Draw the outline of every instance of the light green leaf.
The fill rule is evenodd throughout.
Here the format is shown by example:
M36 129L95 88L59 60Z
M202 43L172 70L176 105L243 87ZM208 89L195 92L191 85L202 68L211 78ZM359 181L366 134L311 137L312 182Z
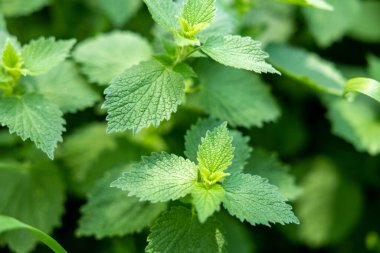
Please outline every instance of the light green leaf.
M183 33L188 36L193 36L210 24L213 20L215 16L215 0L187 0L184 6L182 13L182 17L179 18L180 25Z
M360 214L362 203L362 198L359 187L355 184L341 177L341 172L337 171L329 161L324 159L319 159L312 164L308 174L304 179L302 185L303 189L303 193L297 201L296 209L301 221L299 228L299 235L302 241L313 247L321 247L341 241L353 229L360 218Z
M247 174L235 174L225 178L222 184L225 191L225 197L223 201L224 207L228 210L230 214L235 216L242 221L246 220L253 225L259 224L270 225L269 223L278 223L283 224L294 223L298 224L299 222L297 218L294 214L290 205L286 204L286 198L282 196L276 187L268 183L267 179L262 178L258 176L254 176Z
M184 82L185 78L177 69L173 69L163 66L158 61L151 61L142 63L127 70L112 81L110 86L105 90L106 98L103 108L107 109L108 133L112 132L125 131L129 129L136 133L142 129L152 125L156 127L164 120L168 120L172 113L176 111L178 106L182 101L184 94Z
M0 192L0 214L13 217L34 227L46 233L52 233L53 229L60 225L60 218L64 211L64 186L58 170L52 163L47 161L40 157L37 157L36 161L28 161L24 163L15 162L11 165L0 166L0 184L3 188ZM12 251L19 253L25 253L30 251L36 246L38 239L32 234L26 231L11 231L0 235L0 244L7 244Z
M89 87L88 83L85 82L76 69L75 65L71 62L63 62L47 73L36 77L32 79L34 86L40 94L59 106L64 113L69 112L73 113L86 108L93 106L96 102L100 100L100 96L93 90Z
M252 175L257 175L264 178L268 179L270 184L277 186L281 194L290 200L294 200L299 196L301 192L301 188L295 184L295 179L289 172L289 167L283 164L279 161L277 156L269 153L262 150L254 150L251 155L249 162L244 171Z
M152 50L148 42L144 38L137 34L126 31L115 31L110 33L98 35L97 37L88 39L80 43L73 53L74 59L82 65L81 69L91 82L97 83L101 85L106 85L115 77L127 69L131 67L149 59L152 55ZM123 1L127 3L129 1Z
M294 48L286 45L272 44L266 49L271 55L270 62L288 76L292 77L307 85L319 90L338 95L342 95L344 87L345 81L344 77L341 74L333 65L333 64L321 58L317 55L306 51L302 49Z
M165 153L153 153L150 157L143 157L141 162L134 165L131 170L126 172L117 180L112 183L111 186L125 190L129 192L129 196L137 196L142 201L148 200L154 203L157 202L163 202L171 200L175 200L185 196L191 192L195 185L198 178L198 171L196 165L190 161L183 158Z
M223 171L227 169L231 165L233 158L234 153L234 149L232 146L232 139L229 134L227 127L227 123L222 123L221 125L215 128L211 131L207 131L205 137L201 139L201 143L198 148L197 159L199 163L200 168L204 168L211 172Z
M189 210L182 207L173 207L172 209L161 216L155 223L151 229L151 232L148 238L148 245L146 249L146 253L168 253L172 252L191 253L221 253L226 252L225 247L226 243L219 223L214 219L210 219L206 222L202 224L194 214Z
M380 79L380 58L376 57L372 55L371 54L368 58L369 65L368 67L368 71L372 78L373 78L379 81Z
M378 81L368 78L354 78L347 81L344 92L345 92L346 97L347 95L350 100L354 97L355 93L361 93L370 97L374 99L380 103L380 84Z
M20 58L19 54L16 50L15 48L9 40L6 43L6 44L2 53L2 64L8 71L17 70L21 67Z
M29 1L21 0L0 0L0 13L1 13L5 16L9 17L27 15L33 12L38 10L46 5L51 1L47 0L27 0Z
M177 5L171 0L144 0L155 22L164 28L171 31L175 31L175 30L179 29L179 21L177 20L177 16L179 16L180 12Z
M304 6L308 6L321 9L324 10L330 11L334 10L333 6L328 3L328 0L327 2L324 0L278 0L280 1Z
M328 0L328 2L335 10L330 12L309 8L303 9L304 13L309 29L318 45L321 47L327 47L339 40L349 31L355 20L359 11L360 7L360 0Z
M372 155L380 154L380 142L378 141L380 137L380 122L378 119L378 103L369 99L370 98L364 97L357 97L354 101L350 102L343 99L336 98L326 102L326 104L328 111L327 116L332 124L332 132L338 136L353 144L358 151L365 151Z
M56 253L67 253L67 251L58 244L60 243L57 242L51 237L45 233L40 230L21 222L18 220L8 216L0 215L0 233L1 233L13 230L25 229L36 236L44 243L53 251Z
M192 201L197 211L199 220L202 224L206 221L209 216L213 215L214 212L220 210L220 204L224 197L225 192L222 186L215 184L207 188L202 184L198 182L191 193L193 199Z
M206 136L207 131L215 128L219 126L223 122L213 119L210 118L206 119L199 119L196 124L191 127L187 132L185 138L185 154L189 159L193 161L197 161L197 156L198 148L201 143L202 137ZM232 163L226 171L230 173L241 171L246 163L252 149L248 144L250 138L243 136L240 132L232 130L234 131L229 131L230 138L232 139L232 146L235 148Z
M21 59L23 62L23 66L26 70L26 74L31 75L39 75L47 72L54 67L64 60L68 56L71 49L76 42L74 39L68 40L60 40L56 41L55 38L39 38L38 40L34 40L29 43L22 48L21 55Z
M216 61L227 66L253 71L260 73L275 73L279 74L280 73L269 64L265 62L265 59L268 58L268 54L262 51L260 42L254 40L249 37L243 37L235 35L227 35L225 36L218 36L210 37L205 43L202 47L202 51Z
M141 6L143 1L139 0L100 0L99 4L102 9L115 26L121 26L128 22L130 18L132 18L137 12Z
M35 143L36 147L40 149L47 154L50 159L54 159L54 151L58 142L62 141L62 133L65 129L63 125L65 122L62 117L62 113L56 105L47 100L41 95L33 93L29 93L21 97L6 97L0 98L0 125L8 127L11 134L15 133L22 138L23 141L29 139Z
M380 2L375 0L368 0L366 1L361 1L360 5L360 9L358 14L355 19L353 24L350 28L350 35L354 38L361 41L365 42L369 42L373 43L380 42L380 29L378 29L378 25L380 22Z
M209 63L200 65L197 72L202 84L202 88L198 96L201 104L206 111L213 116L226 121L233 126L243 126L248 128L254 126L261 127L263 123L273 121L279 117L280 113L279 109L273 97L271 96L269 88L256 76L245 71L229 68L218 64ZM218 75L213 74L218 72Z
M107 174L103 179L99 181L97 185L91 192L88 198L88 202L81 208L82 216L79 221L79 227L76 232L78 236L88 236L93 235L98 239L114 236L121 236L132 233L139 232L143 229L151 224L158 215L166 209L166 204L162 203L152 204L148 202L140 202L137 198L128 196L128 193L109 187L110 183L121 173L117 170Z

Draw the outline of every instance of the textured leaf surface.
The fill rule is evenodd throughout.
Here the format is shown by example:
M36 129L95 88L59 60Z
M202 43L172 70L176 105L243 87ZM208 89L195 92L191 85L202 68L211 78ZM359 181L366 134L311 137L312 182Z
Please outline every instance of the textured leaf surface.
M161 1L153 0L144 0L155 22L164 28L171 31L176 30L179 28L179 21L177 20L177 16L179 16L179 11L177 5L171 0L159 0Z
M331 11L334 9L333 6L328 3L328 1L322 0L280 0L280 1L304 6L308 6L317 8L325 10Z
M45 98L46 98L58 105L63 112L75 112L93 106L96 102L100 100L100 96L93 90L89 86L82 78L76 69L74 64L70 62L63 62L47 73L34 78L32 82L33 82L39 93L43 94Z
M84 236L95 235L97 239L113 236L121 236L132 233L139 232L146 227L150 225L157 216L166 209L166 204L162 203L152 204L148 202L141 202L135 197L129 197L127 192L121 191L117 189L109 187L110 183L120 174L120 171L114 171L103 178L91 192L88 199L88 202L81 208L82 216L79 222L79 227L77 230L77 235Z
M0 192L0 214L7 215L15 218L47 233L51 233L55 227L60 226L60 218L64 211L64 186L58 170L49 162L44 161L40 156L38 161L28 165L14 162L13 166L4 166L0 165L0 184L3 188ZM30 251L36 246L38 239L33 235L26 231L11 231L0 235L0 244L5 243L14 251L18 253L25 253Z
M21 57L24 64L23 66L26 70L28 75L39 75L45 73L55 66L61 62L68 56L69 52L75 43L76 42L74 39L70 40L59 40L57 41L53 38L39 38L38 40L34 40L29 43L22 48Z
M234 152L234 148L232 146L232 139L229 134L226 123L222 123L221 125L213 129L214 130L207 131L205 137L201 139L201 143L198 148L197 159L199 163L199 166L202 166L212 172L217 171L223 171L227 169L231 165L233 157Z
M194 188L191 194L193 199L193 204L194 204L198 214L198 217L201 223L204 223L208 217L212 215L215 211L219 211L221 202L222 202L225 193L223 187L218 184L216 184L206 189L202 184L198 183Z
M316 89L330 93L339 95L343 95L345 80L338 70L333 65L315 54L285 45L271 44L267 49L271 55L270 62L284 73Z
M268 54L262 51L260 42L254 40L249 37L243 37L235 35L227 35L225 36L218 36L210 37L205 43L202 47L202 51L216 61L227 66L242 69L254 71L258 73L280 73L274 69L271 65L265 62L265 59L268 58Z
M315 9L309 8L303 9L305 16L309 29L318 45L322 47L328 47L333 43L343 38L344 35L349 31L355 20L357 16L360 6L360 1L356 0L328 0L328 2L334 9L334 11L322 11Z
M21 0L0 0L0 12L5 16L10 16L8 17L16 16L27 15L43 7L49 3L49 0L27 0L29 1Z
M7 231L23 229L27 230L35 235L43 242L52 250L56 253L67 253L67 251L62 248L54 239L40 230L21 222L18 220L8 216L0 215L0 233L7 232Z
M235 174L225 178L222 185L226 192L223 202L224 207L228 210L230 214L235 216L242 221L246 220L253 225L260 224L269 225L269 223L278 223L283 224L294 223L298 224L299 222L297 218L294 214L290 205L286 204L286 199L280 193L276 187L268 183L267 179L262 178L258 176L254 176L247 174Z
M132 66L149 59L152 54L152 49L146 40L142 37L134 33L125 31L117 31L106 34L103 34L96 37L88 39L80 43L73 53L75 60L81 64L83 73L88 77L91 82L95 82L102 85L106 85L115 77ZM123 2L128 3L128 0Z
M194 26L201 24L209 24L213 21L215 14L215 0L187 0L185 5L184 6L182 14L182 18L186 20L189 25Z
M233 126L243 126L248 128L254 126L261 127L263 123L273 121L279 117L280 113L279 109L273 97L271 96L269 88L256 76L245 71L228 68L218 64L209 63L200 65L197 72L203 85L199 95L200 102L207 113L217 118L228 121ZM214 73L218 73L216 76Z
M10 41L7 41L3 51L2 54L2 64L6 69L10 70L20 68L20 57L16 49L12 44Z
M171 114L176 111L178 106L182 101L184 94L184 76L172 69L167 68L156 61L150 61L142 63L127 70L112 81L110 86L105 90L106 100L103 107L107 109L108 132L124 131L131 129L134 133L138 132L143 128L153 125L156 127L164 120L170 118Z
M148 238L148 245L145 252L152 253L220 253L225 252L225 245L226 243L219 223L214 219L210 219L206 222L202 224L199 222L197 217L189 210L182 207L174 207L169 211L162 215L155 223L151 229L151 232Z
M0 122L2 126L8 126L10 133L15 133L23 139L24 141L28 139L34 142L37 147L47 154L52 160L54 156L54 151L58 142L62 141L62 133L65 129L63 126L65 122L62 117L62 113L57 106L40 95L32 93L30 93L20 97L6 97L0 99Z
M311 246L318 247L324 246L341 240L348 234L360 218L360 213L362 202L362 197L358 186L342 178L339 172L326 160L317 160L312 166L309 173L304 179L302 185L304 190L302 195L297 201L296 209L301 221L299 228L299 235L301 239Z
M287 198L291 200L295 199L299 196L301 192L301 188L295 184L295 178L288 172L289 170L288 166L286 166L279 161L276 155L260 150L254 150L251 155L249 162L244 171L250 174L259 176L268 179L270 184L277 186L281 194L282 194Z
M131 170L126 172L117 180L113 182L111 186L128 191L130 196L136 196L142 201L148 200L152 202L163 202L171 200L175 200L185 196L191 192L198 178L197 168L194 163L181 157L164 153L155 153L148 157L143 157L142 162L135 164Z
M127 0L129 1L121 0L100 0L99 4L100 6L108 17L112 22L113 24L117 26L121 26L124 24L137 13L142 4L142 0Z

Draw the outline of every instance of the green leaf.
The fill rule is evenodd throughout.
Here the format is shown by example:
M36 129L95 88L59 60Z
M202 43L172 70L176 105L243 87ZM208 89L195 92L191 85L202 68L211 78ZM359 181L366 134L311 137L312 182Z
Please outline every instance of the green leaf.
M375 0L368 1L361 1L359 13L357 15L352 26L350 28L350 36L360 41L373 43L380 42L380 30L378 29L378 25L380 22L380 2Z
M335 10L330 12L326 11L321 11L316 9L308 8L303 10L309 29L318 45L321 47L327 47L339 40L349 31L355 20L357 16L360 6L360 0L328 0L329 3Z
M119 27L123 25L131 19L137 12L140 8L142 4L142 0L127 0L129 1L121 0L100 0L99 5L105 13L115 26L119 26Z
M65 122L62 117L62 113L56 105L47 100L41 95L33 93L29 93L21 97L6 97L0 98L0 125L8 127L11 134L15 133L22 138L23 141L29 139L35 143L36 147L40 149L47 154L50 159L54 159L54 151L58 142L62 141L62 133L65 129L63 125Z
M202 137L206 136L207 131L215 128L219 126L223 122L213 119L210 118L206 119L199 119L196 124L191 127L187 132L185 138L185 154L189 159L193 161L197 161L197 156L198 148L201 143ZM249 145L249 138L244 136L240 132L232 130L234 131L229 131L230 138L232 139L232 146L235 148L232 163L226 171L230 173L241 171L246 163L252 149Z
M86 236L95 235L97 239L101 239L105 237L117 236L121 236L132 233L139 232L143 229L151 224L160 213L166 210L166 204L162 203L152 204L148 202L140 202L137 198L128 196L128 193L109 187L110 183L121 173L117 170L107 174L105 177L99 181L96 187L89 193L88 201L81 209L82 215L79 221L79 227L76 232L77 235L82 236Z
M42 8L50 2L49 0L30 0L26 1L22 0L0 0L0 13L1 13L5 16L9 17L27 15Z
M345 95L350 97L348 98L353 98L352 94L353 95L357 95L354 93L361 93L370 97L374 99L380 103L380 84L378 81L368 78L354 78L347 81L345 89Z
M216 211L220 211L220 204L224 197L225 192L222 186L215 184L207 188L203 184L199 183L194 187L191 193L193 199L192 202L197 210L199 221L203 224L207 219L210 216Z
M228 210L230 214L235 216L242 221L246 220L253 225L260 224L269 225L269 223L278 223L283 224L294 223L298 224L299 222L297 218L294 214L290 205L286 204L286 198L282 196L276 187L268 183L267 179L262 178L258 176L254 176L247 174L236 174L226 177L222 184L225 191L225 197L223 201L224 207Z
M164 119L168 120L172 113L176 111L178 106L182 101L184 94L184 83L185 77L174 69L169 68L161 65L158 61L151 61L142 63L127 70L112 81L110 86L105 90L106 98L105 102L103 106L107 109L108 133L131 129L135 133L153 124L156 128Z
M49 234L52 233L53 229L60 225L60 218L64 211L64 186L58 170L52 163L45 160L41 157L37 156L35 161L26 161L25 163L13 162L13 165L0 166L0 184L3 188L0 192L0 214L10 216L28 224ZM36 246L38 239L32 234L26 231L11 231L0 235L0 244L7 244L11 250L20 253L25 253L30 251Z
M1 233L13 230L25 229L36 236L44 243L53 251L56 253L67 253L67 251L58 244L60 243L57 242L51 237L45 233L40 230L21 222L18 220L8 216L0 215L0 233Z
M200 169L204 168L212 172L224 171L231 165L233 158L234 153L234 149L232 145L232 139L229 134L227 127L227 123L222 123L221 125L215 128L211 131L207 131L205 137L201 139L201 143L198 148L197 159L199 163Z
M302 185L303 189L303 193L297 201L296 209L301 221L299 228L299 236L302 241L313 247L321 247L339 242L353 230L356 224L360 219L360 215L362 203L362 197L359 187L355 184L341 177L342 173L338 171L328 160L323 159L319 159L312 163L308 174L304 179Z
M206 112L213 116L226 121L233 126L243 126L247 128L254 126L261 127L263 123L273 121L279 117L280 113L279 109L273 97L271 96L269 88L256 76L245 71L228 68L218 64L209 63L200 65L197 72L202 84L202 89L198 95L201 104ZM218 75L212 74L217 72Z
M210 219L203 224L199 222L197 217L188 209L181 207L173 207L171 210L163 214L155 223L151 229L151 232L148 238L148 245L146 249L146 253L167 253L171 252L192 253L221 253L225 252L225 245L226 243L219 223L214 219Z
M71 49L76 42L74 39L68 40L60 40L56 41L55 38L40 38L37 40L33 40L27 45L22 48L21 55L21 59L24 63L22 67L26 69L26 74L31 75L39 75L47 72L54 67L64 60L68 56Z
M353 144L358 151L365 151L372 155L380 154L380 145L379 141L380 135L380 122L378 119L378 103L375 102L366 97L357 97L354 101L350 102L340 98L332 99L325 103L328 110L327 116L332 124L332 132L338 136Z
M308 6L321 9L324 10L330 11L334 10L333 6L328 3L328 0L327 2L324 0L278 0L280 1L304 6Z
M301 192L301 188L295 184L295 179L289 172L289 167L281 163L276 155L266 152L262 150L254 150L251 155L248 165L244 171L252 175L257 175L264 178L267 178L270 184L277 186L281 194L290 200L294 200L299 196Z
M376 57L372 55L371 54L368 58L369 65L368 67L368 71L372 78L377 79L375 80L380 80L380 58Z
M9 40L8 40L2 53L2 64L8 71L17 70L21 67L20 58L19 54L18 53L15 48Z
M164 28L171 31L175 31L175 30L179 29L179 23L177 19L177 15L178 16L180 12L177 5L171 0L159 0L161 1L153 0L144 0L155 22Z
M198 178L198 171L196 165L190 161L183 158L165 153L154 153L148 157L143 157L142 162L135 164L130 171L123 173L121 177L110 185L112 186L129 192L129 196L137 196L142 201L148 200L154 203L157 202L163 202L171 200L175 200L185 196L191 192L195 185Z
M47 73L33 78L31 82L32 82L39 93L52 102L58 105L63 112L69 112L73 113L86 108L93 106L96 102L100 100L100 96L93 90L89 87L88 83L85 82L76 69L75 65L71 62L63 62Z
M187 0L185 4L182 12L182 16L179 20L180 22L181 28L185 35L193 36L201 30L202 30L212 22L215 16L215 0Z
M266 49L271 55L270 62L284 73L289 76L298 80L303 83L308 85L318 90L342 96L345 82L344 78L341 74L333 65L333 64L321 58L317 55L306 51L302 49L294 48L286 45L272 44Z
M131 67L149 59L152 55L152 50L148 42L144 38L137 34L126 31L115 31L107 34L101 34L94 38L90 38L80 43L73 53L74 59L82 65L82 72L88 77L90 81L102 85L106 85L115 77L127 69ZM127 3L130 1L125 1L123 2Z
M254 40L249 37L243 37L235 35L227 35L225 36L215 36L211 37L206 41L202 47L202 51L216 61L227 66L242 69L253 71L259 73L275 73L279 74L280 73L269 64L265 62L265 59L268 58L268 54L262 51L260 42Z

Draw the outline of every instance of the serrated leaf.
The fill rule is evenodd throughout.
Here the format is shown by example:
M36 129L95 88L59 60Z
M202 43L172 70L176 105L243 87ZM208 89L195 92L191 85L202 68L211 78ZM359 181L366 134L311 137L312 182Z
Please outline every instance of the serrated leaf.
M139 232L143 229L151 224L158 215L166 209L166 204L162 203L152 204L148 202L140 202L138 198L134 197L129 197L127 192L125 192L109 187L110 183L121 173L117 170L107 174L103 179L101 179L94 189L89 193L88 201L81 209L82 215L79 221L79 226L76 232L77 235L82 236L87 236L94 235L97 239L101 239L105 237L117 236L121 236L132 233Z
M144 0L155 22L164 28L171 31L175 31L175 30L179 29L179 23L177 19L178 14L179 15L180 11L178 10L178 6L171 0Z
M0 192L0 214L11 216L17 219L43 231L48 234L52 232L54 228L60 225L60 218L64 211L64 199L65 199L63 182L57 169L52 163L46 161L39 156L37 162L33 162L29 161L25 164L13 162L13 165L0 166L0 184L3 188ZM38 240L35 236L25 231L11 231L0 235L0 244L6 243L12 250L18 253L25 253L31 251L37 244Z
M194 188L191 193L192 197L192 202L197 210L199 221L203 224L215 211L219 211L221 203L224 197L225 192L222 186L215 184L207 188L203 184L198 183Z
M242 221L247 220L250 224L255 225L257 224L270 225L270 223L278 223L283 224L294 223L298 224L299 222L297 218L294 214L290 205L286 204L286 198L281 195L276 187L268 183L267 179L262 178L258 176L254 176L247 174L235 174L225 178L222 184L225 191L225 197L223 201L224 207L228 210L230 214L235 216Z
M143 1L139 0L100 0L99 5L105 13L115 26L121 26L127 22L135 15L141 6Z
M272 44L266 49L271 55L270 62L285 74L290 76L318 90L319 90L338 95L343 95L345 80L339 71L335 68L333 64L321 58L317 55L298 48L291 47L287 45Z
M379 141L380 135L380 122L378 119L378 103L372 101L368 98L364 97L357 97L354 101L350 102L340 98L333 99L325 103L328 110L327 116L332 124L332 132L338 136L353 144L358 151L365 151L372 155L376 155L380 153L380 145Z
M10 133L15 133L25 141L25 140L29 139L35 143L36 147L40 149L47 154L50 159L54 159L54 151L58 142L62 141L62 133L65 129L63 125L65 122L62 117L62 113L56 105L47 100L41 95L33 93L29 93L20 97L6 97L0 98L0 124L9 128Z
M134 165L131 170L124 173L122 175L119 179L113 182L111 186L125 190L129 192L129 196L136 196L142 201L148 200L154 203L157 202L163 202L171 200L175 200L185 196L191 192L195 185L198 178L198 171L196 165L190 161L183 158L165 153L153 153L150 157L143 157L141 162Z
M193 36L206 27L213 21L215 14L215 0L187 0L183 8L182 15L179 19L180 24L182 32L186 35L191 37Z
M354 22L350 28L350 36L358 40L368 43L368 42L373 43L380 42L380 30L378 29L378 25L380 22L380 2L375 0L370 1L361 1L359 11L354 21Z
M7 231L23 229L28 230L28 231L36 236L52 250L56 253L66 253L68 252L61 247L54 239L40 230L21 222L18 220L8 216L0 215L0 233L7 232Z
M76 40L73 39L69 40L60 40L56 41L55 38L41 38L32 41L23 47L21 53L21 59L23 63L23 67L26 71L26 74L34 76L42 74L47 72L54 67L63 61L68 55Z
M202 46L202 51L216 61L227 66L242 69L253 71L259 73L275 73L279 74L280 73L269 64L265 62L265 59L268 58L268 54L262 51L260 42L254 40L249 37L243 37L236 35L227 35L225 36L214 36L209 38Z
M185 136L185 154L189 159L193 161L197 161L197 156L198 148L201 143L202 138L206 135L207 131L215 128L221 124L222 122L218 120L209 118L207 119L199 119L196 124L191 127L187 132ZM230 173L241 171L250 155L251 150L252 150L248 144L249 138L242 135L240 132L232 130L233 131L229 131L230 137L232 140L232 146L235 148L232 163L226 171Z
M33 12L38 10L46 5L51 1L47 0L30 0L26 1L22 0L0 0L0 12L4 15L8 17L27 15Z
M308 168L309 172L304 179L302 185L303 189L303 193L297 201L296 209L301 221L299 228L299 237L311 247L320 247L332 244L341 241L354 227L361 217L360 213L362 202L362 198L359 187L355 184L341 177L341 173L337 171L329 161L324 159L319 159L312 163L310 168Z
M304 6L308 6L320 9L329 11L333 11L334 10L333 6L328 3L328 0L327 2L324 0L278 0L280 1Z
M199 166L204 168L212 172L223 171L227 169L231 164L233 159L234 153L234 149L232 146L232 139L229 134L227 127L227 123L222 123L221 125L209 131L207 131L205 137L201 139L201 143L198 148L197 157L198 163L199 161Z
M15 48L9 40L8 40L6 44L2 53L2 64L6 69L11 70L17 69L20 68L20 57L18 53Z
M73 113L86 108L93 106L96 102L100 100L100 96L93 90L89 87L88 83L85 82L76 69L75 65L71 62L63 62L47 73L33 78L31 81L39 93L52 102L58 105L63 112L69 112Z
M137 34L126 31L115 31L107 34L101 34L94 38L90 38L80 43L73 53L74 59L81 64L83 73L88 77L90 81L102 85L106 85L115 77L127 69L131 67L149 59L152 55L152 50L148 42L144 38Z
M184 83L185 77L180 73L173 69L168 68L153 60L151 61L142 63L127 70L112 81L110 86L105 90L106 98L104 106L108 113L107 119L108 123L108 133L114 132L125 131L130 129L137 133L142 129L152 125L156 127L164 120L168 120L172 113L176 111L178 106L182 101L184 94Z
M233 126L243 126L248 128L254 126L261 127L263 123L273 121L279 117L280 111L273 97L271 96L269 88L256 76L245 71L233 69L212 63L200 65L197 72L202 83L202 89L198 95L201 104L206 111L213 116L226 121ZM217 72L218 75L212 74Z
M249 162L244 171L252 175L257 175L264 178L268 179L270 184L272 184L278 187L280 193L290 200L296 199L300 194L302 190L295 182L295 178L289 173L289 168L278 160L277 156L262 150L254 150L251 155Z
M155 223L151 229L151 232L148 238L148 245L146 249L147 253L205 253L220 253L225 252L225 245L226 243L219 223L214 219L209 219L206 223L201 224L196 216L192 214L190 210L182 207L173 207L171 210L163 214Z
M360 0L329 0L328 3L333 7L334 11L321 11L316 9L308 8L303 9L304 13L309 29L318 45L321 47L328 47L333 43L343 38L344 35L349 31L355 20L357 16L360 6Z

